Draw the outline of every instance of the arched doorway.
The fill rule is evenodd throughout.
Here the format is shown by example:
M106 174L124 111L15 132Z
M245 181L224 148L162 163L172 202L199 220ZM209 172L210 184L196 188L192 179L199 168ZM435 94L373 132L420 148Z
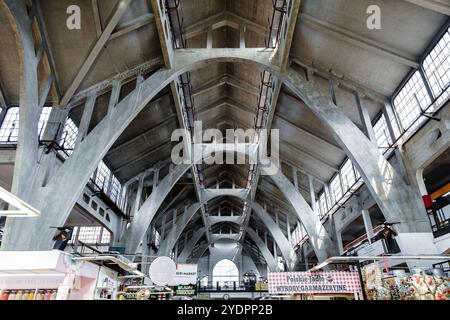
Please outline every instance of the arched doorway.
M237 287L239 284L239 272L237 266L231 261L227 259L223 259L216 264L213 270L213 286L219 285L220 287L225 288L225 287L232 288L235 281Z

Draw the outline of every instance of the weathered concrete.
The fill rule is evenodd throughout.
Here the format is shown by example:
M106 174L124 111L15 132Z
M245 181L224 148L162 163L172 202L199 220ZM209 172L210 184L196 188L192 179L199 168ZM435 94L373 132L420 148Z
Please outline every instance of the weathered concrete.
M142 205L126 231L121 241L129 253L134 253L136 252L156 213L167 195L176 183L186 172L191 167L188 165L179 165L169 172L169 174L161 180L158 186L154 188L151 194Z
M218 49L200 50L179 50L174 52L173 68L169 70L160 70L143 82L139 87L120 102L91 132L79 146L77 150L53 176L46 187L40 190L33 188L36 199L30 202L46 213L37 222L24 222L18 229L15 222L10 230L26 230L30 233L37 229L45 230L51 225L63 225L70 210L95 167L127 126L158 92L184 72L219 62L253 62L269 70L278 77L306 103L311 109L332 131L334 136L360 171L371 192L388 220L401 221L398 231L429 231L430 229L416 193L404 183L375 147L341 110L326 97L322 96L308 81L291 69L282 74L279 67L273 64L274 58L273 51L260 49ZM16 248L48 248L51 242L51 232L45 232L36 239L22 240L6 237L5 247ZM61 194L65 195L63 200ZM414 218L410 219L412 213Z

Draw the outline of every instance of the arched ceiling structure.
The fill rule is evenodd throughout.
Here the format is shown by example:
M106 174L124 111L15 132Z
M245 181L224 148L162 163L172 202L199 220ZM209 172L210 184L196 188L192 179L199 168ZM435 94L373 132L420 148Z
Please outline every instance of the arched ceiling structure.
M314 77L314 85L323 92L333 90L337 104L357 127L364 131L364 123L353 95L355 90L361 93L361 100L366 108L369 121L375 119L382 109L384 100L388 100L411 69L418 66L421 55L448 19L448 9L438 1L380 0L290 0L284 9L293 13L285 30L279 30L283 40L282 64ZM40 0L37 14L48 51L48 64L55 74L54 86L47 102L68 107L70 118L80 127L86 106L85 101L90 92L97 92L97 97L88 128L88 133L107 116L112 94L111 84L121 81L119 101L134 90L141 76L145 79L170 63L168 44L162 32L157 0L108 1ZM283 174L295 185L302 196L311 205L311 194L317 195L340 168L347 155L328 127L285 85L274 80L274 92L266 128L280 129L280 156ZM195 120L203 122L203 129L216 128L226 135L226 129L252 129L260 118L258 109L267 75L257 64L230 60L206 64L190 72L189 83ZM260 174L250 165L202 165L180 172L181 177L163 199L151 222L164 238L186 207L200 201L201 189L226 188L249 189L251 200L264 205L287 239L296 226L298 218L290 202L270 178ZM265 48L268 44L268 36L276 27L270 28L274 12L273 0L181 0L178 11L183 23L183 48ZM179 103L172 87L168 84L131 121L103 158L121 183L126 183L148 169L161 166L160 178L170 171L163 165L170 162L171 150L175 143L170 141L172 132L182 126ZM246 206L245 200L224 195L210 200L191 219L179 237L178 249L180 253L194 234L202 230L193 252L211 242L211 238L224 233L236 234L241 242L258 257L262 257L258 247L244 232L248 226L267 234L266 224ZM0 60L0 91L2 99L12 105L19 104L19 80L9 76L20 72L11 25L0 9L0 32L3 36ZM66 8L74 3L81 8L81 30L67 30L65 26L67 17ZM382 30L367 29L367 6L377 4L382 10ZM234 221L206 225L206 217L240 217L242 227L238 229ZM145 193L150 194L154 188L151 174L145 181ZM126 3L126 8L119 7L121 2Z

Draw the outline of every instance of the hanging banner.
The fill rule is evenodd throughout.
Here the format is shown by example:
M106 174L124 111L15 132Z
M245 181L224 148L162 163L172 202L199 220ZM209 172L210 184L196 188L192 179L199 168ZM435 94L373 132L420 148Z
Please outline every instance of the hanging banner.
M197 264L176 264L176 273L174 277L169 283L170 286L187 285L195 285L197 282Z
M352 294L353 293L361 293L361 287L358 271L326 271L322 272L272 272L268 274L268 278L269 294L313 294L336 293Z

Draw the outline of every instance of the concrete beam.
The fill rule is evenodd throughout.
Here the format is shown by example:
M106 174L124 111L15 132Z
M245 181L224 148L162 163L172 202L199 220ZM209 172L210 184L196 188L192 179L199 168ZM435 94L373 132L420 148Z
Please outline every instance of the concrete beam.
M155 21L155 17L152 13L148 13L140 16L124 24L123 24L121 28L115 32L110 35L109 41L125 35L143 27L152 23Z
M150 196L145 201L132 221L129 227L125 232L124 236L121 242L124 244L128 253L135 253L144 237L156 213L170 191L176 183L186 172L191 167L188 165L179 165L172 170L167 176L163 178L158 186L154 188Z
M307 14L300 14L301 21L308 24L317 30L323 31L339 39L356 46L382 56L409 67L416 68L419 66L418 59L387 45L371 39L369 39L358 34L327 22L318 19Z
M66 91L61 101L60 105L65 106L71 99L76 91L77 90L88 73L104 47L122 17L125 13L128 7L132 0L120 0L117 4L106 26L101 35L96 42L94 46L83 63L78 72L76 76Z
M195 246L204 234L206 230L207 229L203 228L200 229L193 232L193 236L189 241L184 247L183 250L176 259L178 263L186 263L187 260L191 254Z
M450 7L449 3L444 0L403 0L405 1L421 7L426 9L440 13L445 15L450 16Z

